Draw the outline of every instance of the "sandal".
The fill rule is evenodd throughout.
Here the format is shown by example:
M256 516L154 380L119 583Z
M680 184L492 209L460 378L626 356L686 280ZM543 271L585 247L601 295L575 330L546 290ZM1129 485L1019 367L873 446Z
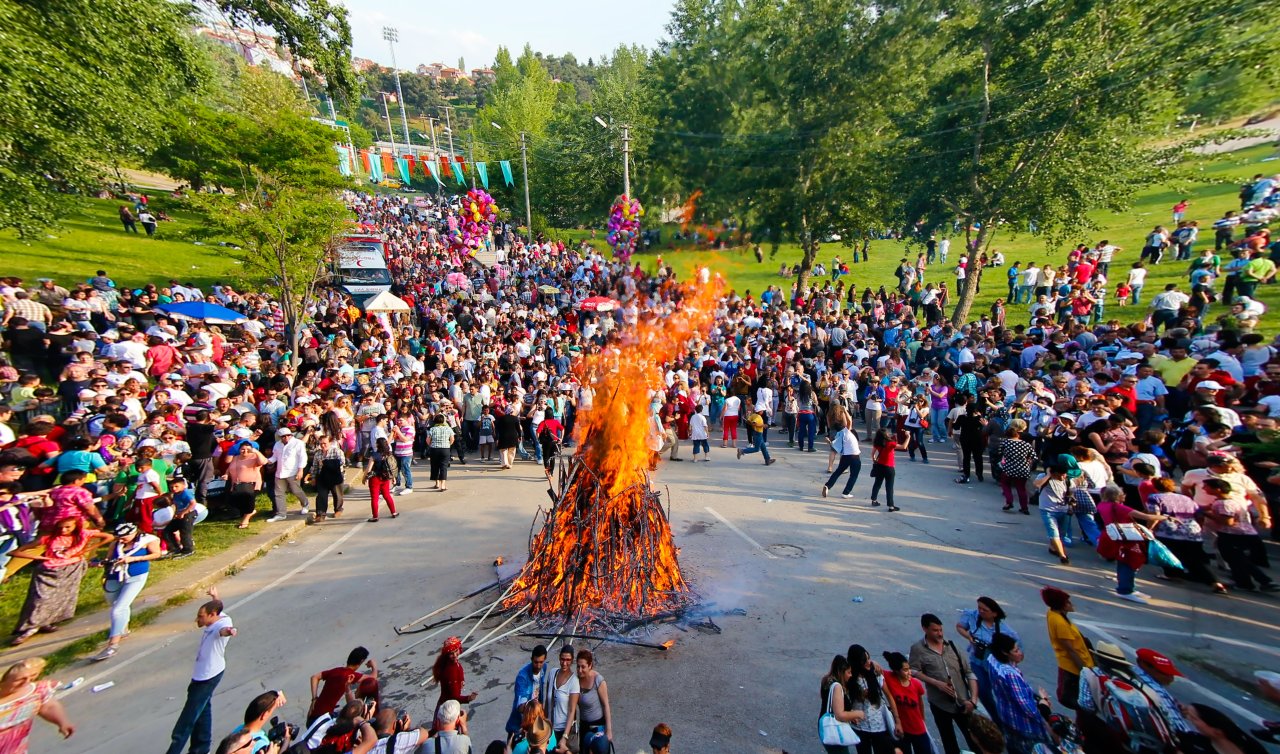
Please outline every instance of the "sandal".
M393 519L394 519L398 518L399 514L398 513L394 513L389 516Z
M27 641L37 633L37 629L32 629L17 635L10 642L11 646L19 646Z
M249 524L241 524L236 526L237 529L245 529L249 528Z

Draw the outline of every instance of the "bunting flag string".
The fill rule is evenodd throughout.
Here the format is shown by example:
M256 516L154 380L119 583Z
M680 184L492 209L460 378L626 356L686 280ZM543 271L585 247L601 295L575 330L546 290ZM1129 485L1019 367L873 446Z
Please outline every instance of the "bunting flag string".
M373 158L376 156L372 156L368 161L367 166L369 170L370 179L375 183L380 183L383 179L384 173L382 164L380 160Z
M510 187L514 185L510 161L503 160L499 163L505 184Z
M411 181L414 171L416 158L413 154L409 154L405 156L408 164L408 170Z
M388 151L384 151L381 153L382 173L389 174L395 170L395 157Z
M484 189L488 190L489 186L488 182L487 167L486 162L474 162L473 166Z
M395 160L398 173L401 179L402 184L407 185L411 183L410 173L409 172L407 159L403 157L400 157Z
M465 167L464 160L459 156L455 156L452 166L456 183L461 186L466 186Z

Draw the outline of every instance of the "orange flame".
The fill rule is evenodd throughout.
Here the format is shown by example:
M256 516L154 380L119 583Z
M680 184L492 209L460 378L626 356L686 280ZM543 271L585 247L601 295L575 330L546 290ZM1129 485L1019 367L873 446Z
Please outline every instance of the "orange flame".
M534 616L597 614L641 616L672 609L688 601L688 587L683 578L670 527L656 494L651 490L647 471L655 454L649 442L654 432L651 400L666 389L662 367L684 355L693 337L709 331L724 283L717 275L711 284L698 287L668 287L663 294L674 303L658 311L646 311L635 327L625 331L619 342L579 364L578 376L595 391L592 410L579 413L575 435L579 448L559 499L531 544L529 559L506 606L527 605Z

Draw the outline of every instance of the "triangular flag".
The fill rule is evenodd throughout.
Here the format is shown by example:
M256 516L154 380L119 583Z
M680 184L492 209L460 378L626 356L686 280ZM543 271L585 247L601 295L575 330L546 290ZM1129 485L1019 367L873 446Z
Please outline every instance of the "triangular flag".
M439 186L443 187L443 183L441 180L439 173L439 168L438 163L434 160L428 161L424 160L423 162L431 177L436 181Z
M514 184L510 162L511 161L500 161L500 166L504 181L507 186L514 186Z
M481 183L486 190L490 187L488 185L487 166L485 162L474 162L473 166L479 178Z
M453 171L456 182L459 185L466 186L466 180L463 159L460 157L454 157L454 162L452 166Z

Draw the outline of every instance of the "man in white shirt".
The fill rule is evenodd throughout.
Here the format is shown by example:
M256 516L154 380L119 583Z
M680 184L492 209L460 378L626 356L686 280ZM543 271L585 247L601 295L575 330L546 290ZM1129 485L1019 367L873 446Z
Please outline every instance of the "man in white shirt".
M190 739L190 754L208 754L213 743L211 699L225 670L225 651L230 638L237 635L230 616L223 614L223 604L218 598L216 588L211 588L208 593L211 599L197 610L196 623L202 632L185 703L171 734L171 742L166 754L181 754Z
M765 385L761 385L757 390L755 405L765 420L765 425L763 433L767 442L767 437L768 429L772 422L773 410L774 391Z
M277 441L274 446L270 461L275 464L273 507L273 516L268 519L268 523L286 520L287 493L292 492L301 504L301 513L304 518L308 515L308 499L300 483L307 464L307 453L305 444L294 436L288 427L279 429L276 433Z

